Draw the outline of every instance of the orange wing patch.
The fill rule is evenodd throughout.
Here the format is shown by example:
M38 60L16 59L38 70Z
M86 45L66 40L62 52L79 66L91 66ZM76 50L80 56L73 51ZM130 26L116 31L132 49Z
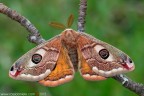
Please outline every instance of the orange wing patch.
M73 79L74 69L71 62L69 57L68 54L67 50L66 50L62 47L59 55L58 60L56 63L55 69L53 70L52 71L47 77L40 81L38 82L41 84L45 86L49 86L52 87L57 86L64 83L71 81Z

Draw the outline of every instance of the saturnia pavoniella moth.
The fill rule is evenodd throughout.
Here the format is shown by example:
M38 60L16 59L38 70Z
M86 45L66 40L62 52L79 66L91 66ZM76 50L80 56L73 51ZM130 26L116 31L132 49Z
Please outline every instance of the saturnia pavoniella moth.
M134 70L135 67L133 62L128 55L127 55L118 49L102 41L101 41L90 35L82 32L78 32L72 29L66 28L62 33L43 43L32 49L16 61L12 66L8 75L12 78L17 80L36 81L45 86L48 86L53 87L68 82L72 80L74 76L74 73L78 70L83 78L87 80L95 81L100 80L104 80L109 77L115 76L115 75L128 72ZM65 28L65 26L61 25L58 27ZM73 21L71 16L71 18L68 19L72 22ZM71 26L71 23L68 23L68 27Z

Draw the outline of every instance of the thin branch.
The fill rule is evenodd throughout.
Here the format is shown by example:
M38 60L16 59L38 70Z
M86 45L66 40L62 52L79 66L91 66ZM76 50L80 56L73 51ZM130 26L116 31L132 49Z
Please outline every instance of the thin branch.
M6 15L10 18L18 22L24 27L27 29L30 34L29 33L28 40L31 42L37 44L39 44L45 41L40 34L36 27L27 19L23 16L19 14L15 11L9 8L2 3L0 3L0 13L2 13Z
M87 0L80 0L79 14L78 21L78 26L77 24L78 28L79 33L80 32L84 32L85 31L84 27L85 23L86 12L87 8Z
M139 83L137 83L133 81L129 78L126 76L122 74L115 76L112 78L116 80L119 82L126 88L134 92L140 96L144 96L144 85Z

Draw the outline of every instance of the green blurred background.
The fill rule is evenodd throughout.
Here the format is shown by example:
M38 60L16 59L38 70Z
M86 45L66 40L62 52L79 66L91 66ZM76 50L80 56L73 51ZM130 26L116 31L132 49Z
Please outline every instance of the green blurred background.
M127 74L131 79L137 82L144 83L144 52L144 1L142 0L88 0L88 7L85 28L87 33L92 35L106 42L111 44L120 49L126 53L134 60L136 67L134 71ZM0 13L0 93L28 93L30 92L38 94L36 96L46 96L38 93L47 93L47 96L135 96L137 95L121 86L118 82L113 79L108 79L104 81L93 82L84 80L79 74L78 71L75 75L74 80L70 82L57 87L52 88L48 87L41 86L41 85L35 82L31 82L19 81L11 79L8 75L9 69L15 60L19 59L18 58L36 45L30 43L27 41L28 31L24 28L18 23L10 19L6 16ZM72 27L73 29L77 30L77 23L79 4L79 0L0 0L0 2L5 4L11 8L22 14L22 15L26 17L37 27L41 34L45 39L49 39L58 34L61 33L61 30L54 29L48 25L49 22L54 21L61 22L65 24L67 19L70 14L74 14L75 18L75 21ZM35 95L27 95L29 96L33 96Z

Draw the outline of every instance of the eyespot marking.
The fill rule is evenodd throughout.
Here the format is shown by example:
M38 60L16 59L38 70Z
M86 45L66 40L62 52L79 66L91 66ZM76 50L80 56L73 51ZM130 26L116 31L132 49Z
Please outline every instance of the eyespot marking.
M109 57L109 53L108 50L104 49L103 49L99 51L99 56L100 54L101 58L106 59Z
M35 64L37 64L42 60L42 56L39 54L34 54L32 57L31 61Z
M46 50L42 49L40 49L36 51L32 56L28 63L27 67L32 67L37 66L38 62L39 64L40 62L44 56L46 52Z
M107 61L113 61L114 59L114 58L110 52L108 51L110 50L108 50L104 47L100 45L96 45L94 48L98 54L99 54L101 58Z

